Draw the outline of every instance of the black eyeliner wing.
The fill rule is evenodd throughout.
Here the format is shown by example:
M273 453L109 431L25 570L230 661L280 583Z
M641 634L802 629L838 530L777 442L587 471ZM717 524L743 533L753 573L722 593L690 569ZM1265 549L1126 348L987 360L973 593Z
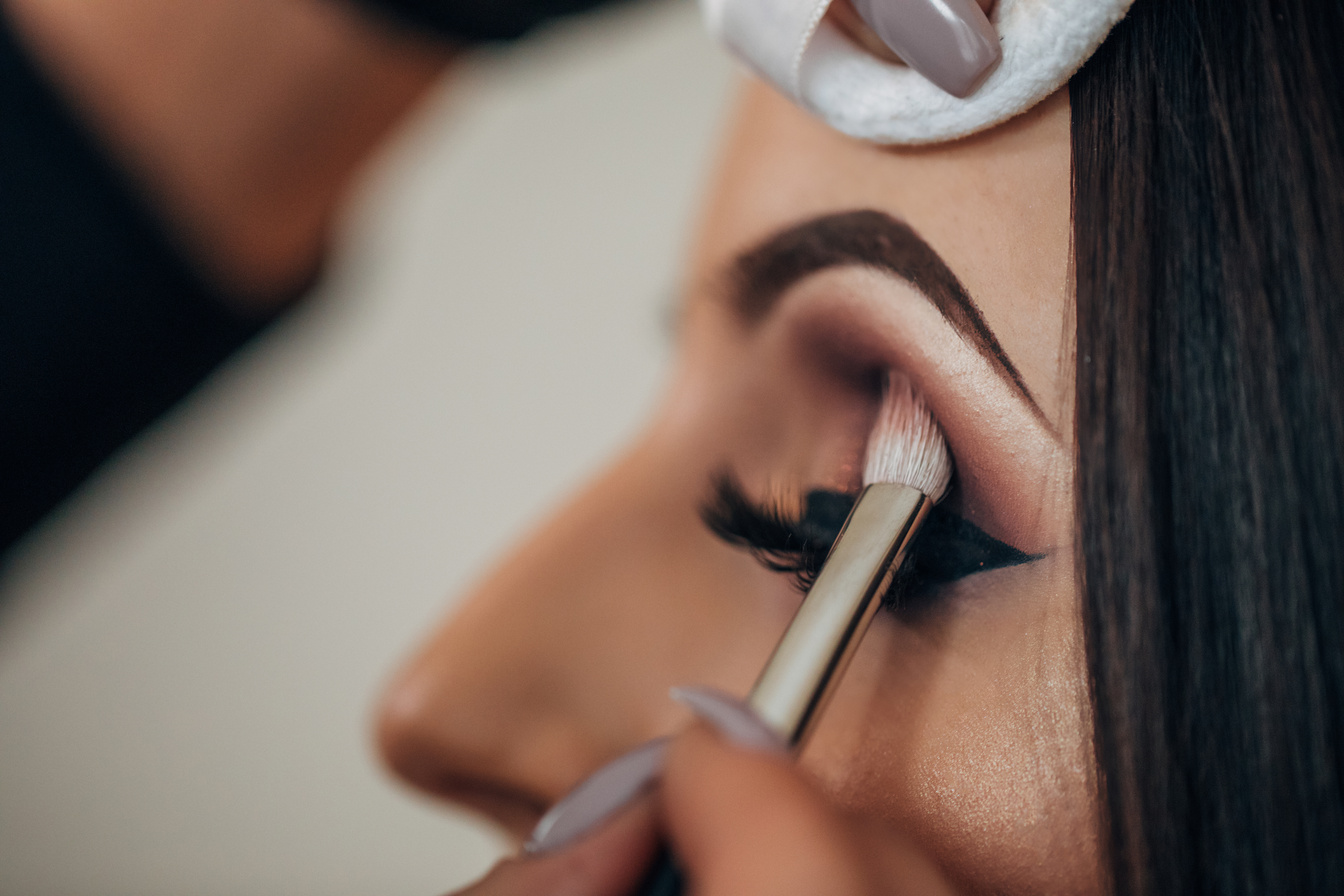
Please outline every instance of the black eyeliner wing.
M714 478L711 496L700 513L710 530L725 542L747 550L768 569L790 574L802 592L812 586L854 503L855 495L821 489L806 492L801 516L791 515L778 505L764 505L750 499L732 474L720 474ZM912 599L918 599L935 588L980 572L1027 563L1039 559L989 535L976 525L939 505L935 504L882 602L893 609Z

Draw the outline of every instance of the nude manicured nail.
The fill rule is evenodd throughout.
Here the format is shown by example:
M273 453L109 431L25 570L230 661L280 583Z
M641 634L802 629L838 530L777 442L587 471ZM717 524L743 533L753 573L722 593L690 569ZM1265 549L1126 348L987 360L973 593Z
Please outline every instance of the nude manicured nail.
M725 739L740 747L751 750L775 753L787 752L787 746L781 737L755 714L753 710L744 703L729 695L713 689L700 687L678 687L671 690L672 699L683 704L693 711L697 717L714 727Z
M540 819L523 848L524 852L534 854L553 851L567 846L601 825L640 795L661 774L668 745L667 738L659 738L643 745L602 766L556 804Z
M999 63L1002 53L996 30L975 0L854 0L855 9L881 39L910 66L946 92L960 98L968 97Z

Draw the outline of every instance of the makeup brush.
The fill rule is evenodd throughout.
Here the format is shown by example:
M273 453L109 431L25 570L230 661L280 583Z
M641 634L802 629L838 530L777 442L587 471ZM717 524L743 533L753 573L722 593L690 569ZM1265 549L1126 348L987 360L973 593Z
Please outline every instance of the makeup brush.
M890 373L883 387L882 404L866 449L864 486L824 564L748 697L749 706L796 752L801 749L839 681L931 507L947 493L953 466L942 434L924 402L904 376ZM682 893L683 881L668 851L664 849L637 892L643 896L675 896Z

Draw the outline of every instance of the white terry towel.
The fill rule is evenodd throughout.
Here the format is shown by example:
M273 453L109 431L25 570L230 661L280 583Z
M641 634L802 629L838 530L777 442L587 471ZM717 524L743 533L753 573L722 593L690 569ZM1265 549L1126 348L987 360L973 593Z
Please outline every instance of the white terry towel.
M914 144L951 140L989 127L1021 113L1064 85L1090 56L1131 6L1132 0L998 0L989 16L1001 39L1003 60L973 95L961 100L949 95L907 66L884 61L853 42L843 31L824 18L831 0L700 0L707 28L755 71L836 129L852 136L881 143Z

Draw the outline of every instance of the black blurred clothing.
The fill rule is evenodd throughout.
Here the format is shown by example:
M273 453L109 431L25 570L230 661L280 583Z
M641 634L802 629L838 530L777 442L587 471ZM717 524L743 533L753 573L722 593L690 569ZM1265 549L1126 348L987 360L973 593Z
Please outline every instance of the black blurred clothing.
M232 311L227 299L196 273L143 202L45 82L0 15L0 554L78 485L104 459L192 389L214 367L264 326L265 321Z
M512 40L522 36L537 26L559 17L585 11L604 4L610 0L455 0L359 0L367 5L378 8L404 22L449 38L468 42Z
M247 315L188 261L168 230L50 86L0 11L0 555L71 492L113 452L192 390L215 367L267 325L268 318ZM384 15L457 43L515 38L550 18L598 5L602 0L465 0L457 3L422 0L361 0Z

